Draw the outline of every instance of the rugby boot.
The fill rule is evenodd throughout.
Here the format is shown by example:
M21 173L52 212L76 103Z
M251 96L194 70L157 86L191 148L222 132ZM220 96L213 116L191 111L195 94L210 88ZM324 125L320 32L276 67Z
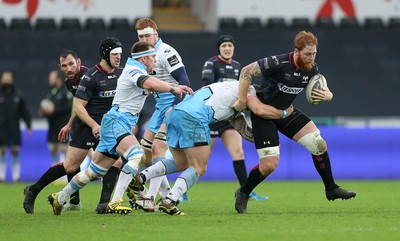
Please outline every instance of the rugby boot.
M122 205L123 201L122 199L112 202L110 202L107 207L107 213L114 214L124 214L124 215L128 214L132 212L132 209L128 207L126 207Z
M158 210L161 212L163 212L173 216L181 216L186 215L186 214L180 211L176 205L176 202L167 197L167 198L160 199L159 203L158 204Z
M62 212L63 206L65 204L60 204L58 201L58 193L52 193L52 194L48 196L48 200L53 209L53 213L56 215L61 215L61 210Z
M356 194L355 192L348 191L340 187L338 187L330 191L326 191L326 197L329 201L333 201L340 198L340 199L345 200L353 198L357 195Z
M235 192L235 207L236 211L240 214L243 214L247 212L247 204L249 199L249 195L246 194L241 191L239 187Z
M25 212L29 214L30 213L34 213L34 206L35 200L37 196L37 194L34 194L30 189L31 186L26 186L24 190L24 197L23 206L25 210Z

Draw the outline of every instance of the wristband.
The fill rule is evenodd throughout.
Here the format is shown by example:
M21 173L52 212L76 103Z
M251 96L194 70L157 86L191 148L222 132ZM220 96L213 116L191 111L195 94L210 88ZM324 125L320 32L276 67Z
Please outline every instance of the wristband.
M169 86L171 87L169 92L173 94L175 92L175 88L173 86Z
M288 115L288 111L286 110L282 110L281 117L281 119L286 118Z

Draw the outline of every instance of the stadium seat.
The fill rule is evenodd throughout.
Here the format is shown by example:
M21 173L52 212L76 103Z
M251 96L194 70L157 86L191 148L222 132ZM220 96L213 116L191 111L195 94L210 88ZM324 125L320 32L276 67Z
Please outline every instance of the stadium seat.
M4 19L2 18L0 18L0 32L3 32L7 30L7 26Z
M237 18L220 18L219 23L219 30L222 31L237 31L239 29L239 25L236 19Z
M271 30L276 30L280 29L282 30L287 28L288 27L284 18L278 17L270 17L272 18L268 18L266 25L266 29Z
M87 18L85 21L85 30L92 31L104 31L106 30L106 26L105 22L103 18Z
M10 24L10 30L13 31L22 32L31 31L32 29L32 27L29 19L27 18L12 18Z
M365 29L372 30L381 30L385 28L385 26L383 20L381 18L377 18L367 17L369 18L365 18L364 27Z
M400 17L391 17L393 18L389 18L388 27L393 30L400 30Z
M82 27L79 19L77 18L64 18L60 20L62 21L61 22L60 27L61 31L81 31L82 29Z
M109 28L110 30L121 31L127 31L131 30L131 27L129 22L127 18L113 18L110 20L110 24Z
M347 29L349 30L356 29L360 28L360 25L357 19L355 18L342 18L340 21L339 27L342 29Z
M304 17L305 18L300 18L300 17L298 18L293 18L291 22L291 27L292 29L305 30L309 30L311 28L311 24L309 19Z
M260 19L255 17L245 17L241 26L241 29L245 31L260 31L264 28L263 27Z
M336 26L333 19L329 17L321 17L316 19L315 27L318 29L335 29L336 27Z
M35 24L35 30L40 31L55 31L57 30L57 26L55 20L52 18L37 18Z

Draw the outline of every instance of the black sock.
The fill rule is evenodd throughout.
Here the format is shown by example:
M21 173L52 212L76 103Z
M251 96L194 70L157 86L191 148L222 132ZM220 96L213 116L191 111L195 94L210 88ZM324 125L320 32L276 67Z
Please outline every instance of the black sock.
M258 184L260 184L266 177L267 176L263 176L259 170L259 165L257 164L250 172L245 185L241 187L241 191L246 194L250 194Z
M67 174L64 168L63 163L59 163L55 165L54 165L47 170L40 178L37 182L30 187L30 191L31 191L36 194L39 194L42 189L54 181L63 176Z
M332 190L338 187L335 183L333 178L331 166L329 156L327 151L321 155L312 155L313 162L315 167L317 171L321 177L325 186L325 190Z
M78 205L80 201L79 192L80 191L76 191L76 192L70 195L70 203L76 205ZM67 174L68 182L70 182L74 176L80 172L80 166L75 172L71 174Z
M113 166L107 171L107 172L105 176L103 176L102 181L102 190L100 199L99 203L110 202L112 192L113 192L117 179L119 173L119 169Z
M234 160L233 163L234 171L239 182L241 187L242 186L245 185L247 178L247 173L246 169L245 162L244 160Z

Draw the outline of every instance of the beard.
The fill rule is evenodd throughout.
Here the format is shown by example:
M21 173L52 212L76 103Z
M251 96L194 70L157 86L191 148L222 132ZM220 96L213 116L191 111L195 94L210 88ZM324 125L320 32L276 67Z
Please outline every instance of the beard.
M309 71L313 68L314 64L314 61L310 62L312 63L307 63L300 57L299 56L297 63L297 64L301 69L305 71Z

